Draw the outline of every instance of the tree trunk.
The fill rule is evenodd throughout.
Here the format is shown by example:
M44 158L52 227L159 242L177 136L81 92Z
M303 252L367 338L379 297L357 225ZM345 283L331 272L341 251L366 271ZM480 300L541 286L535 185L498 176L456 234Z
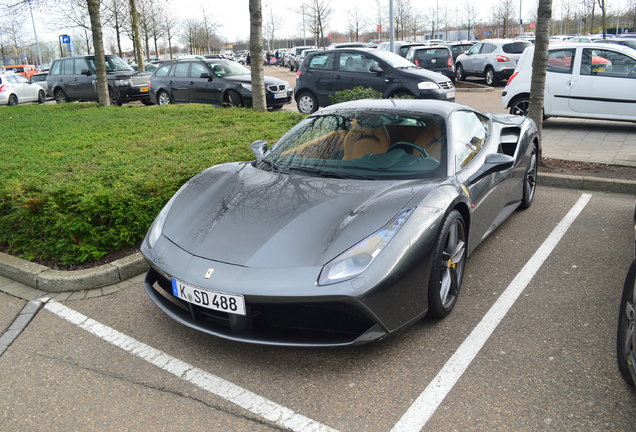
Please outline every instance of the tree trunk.
M100 0L87 0L87 3L91 26L95 56L95 63L97 88L99 104L105 106L110 105L110 100L106 74L105 57L104 53L102 27L100 15Z
M539 137L541 140L544 106L544 96L548 53L549 31L551 22L552 0L539 0L537 16L536 33L535 48L532 66L533 66L529 104L528 116L535 121L538 129Z
M264 82L263 63L262 54L263 48L262 25L262 15L261 0L249 0L250 22L250 54L251 60L251 80L252 88L253 108L258 111L266 111L266 104Z
M131 22L133 38L133 48L135 52L136 59L137 65L139 71L145 71L143 49L142 50L141 40L139 20L139 15L136 4L136 0L129 0L131 17Z

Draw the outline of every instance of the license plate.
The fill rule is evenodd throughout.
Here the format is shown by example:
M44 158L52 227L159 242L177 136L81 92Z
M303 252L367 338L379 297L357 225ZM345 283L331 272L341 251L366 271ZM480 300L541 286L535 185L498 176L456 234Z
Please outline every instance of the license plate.
M240 295L236 295L218 292L194 287L172 278L172 291L174 296L193 304L209 309L235 314L246 315L244 297Z
M455 98L456 96L456 92L454 91L448 91L446 95L447 99Z
M147 92L149 91L148 87L143 87L139 90L142 92Z
M273 95L274 99L279 99L288 97L286 92L278 92L280 93L276 93Z

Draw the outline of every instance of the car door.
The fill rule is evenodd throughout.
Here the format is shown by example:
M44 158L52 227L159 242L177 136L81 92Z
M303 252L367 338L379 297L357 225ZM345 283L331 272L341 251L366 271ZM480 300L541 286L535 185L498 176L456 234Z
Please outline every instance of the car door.
M544 96L544 109L545 115L554 115L565 114L570 111L569 104L569 96L570 88L576 55L576 48L559 48L549 50L548 55L548 63L546 71L546 78Z
M62 66L63 82L62 87L64 91L69 98L78 99L81 97L78 91L78 87L74 69L74 59L70 58L64 60Z
M478 58L477 58L484 44L482 43L478 43L468 50L462 58L461 62L463 70L466 72L474 73L477 69L476 70L476 65Z
M598 117L605 117L631 119L636 119L636 105L634 101L636 93L636 54L632 57L609 47L603 48L579 48L581 53L578 72L573 74L569 94L569 106L574 113Z
M22 95L21 98L23 102L30 101L36 101L38 97L38 93L40 89L39 85L32 83L25 77L21 75L17 75L19 76L15 76L17 84L20 86L20 90Z
M377 59L365 53L359 52L341 52L339 56L338 67L335 76L335 81L334 86L336 91L351 89L355 87L360 86L367 88L372 88L382 93L384 93L388 85L384 73L373 72L369 69L376 67L382 67L386 72L387 67L379 62Z
M303 75L301 79L304 87L312 91L318 100L321 106L326 106L331 104L329 97L336 92L336 81L335 77L336 73L336 62L337 56L335 52L315 54L310 58L305 71L300 70Z
M74 74L72 80L73 86L78 98L87 100L89 99L97 99L96 77L94 73L92 72L86 59L82 57L82 58L74 58ZM86 72L83 75L82 72Z
M190 62L178 62L173 69L171 78L168 83L171 89L173 100L176 102L189 102L188 97L190 77L189 74Z
M187 97L188 101L193 102L207 104L213 104L215 100L213 88L209 86L211 72L203 63L197 62L191 62L189 73L190 78L188 84Z

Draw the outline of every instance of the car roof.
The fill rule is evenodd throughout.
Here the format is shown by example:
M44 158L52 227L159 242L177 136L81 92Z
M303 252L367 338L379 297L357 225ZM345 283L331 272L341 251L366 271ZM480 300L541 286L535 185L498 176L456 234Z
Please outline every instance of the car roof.
M329 106L318 111L314 114L322 114L334 112L341 110L371 110L394 111L399 111L422 112L430 114L435 114L446 117L454 111L461 109L476 111L472 108L459 104L445 101L428 99L365 99L341 103Z
M581 43L571 42L564 42L566 43L550 44L548 49L575 48L581 47L586 48L591 48L600 49L598 42L585 42ZM619 51L623 51L629 53L633 55L634 49L628 46L619 44L614 44L613 48Z

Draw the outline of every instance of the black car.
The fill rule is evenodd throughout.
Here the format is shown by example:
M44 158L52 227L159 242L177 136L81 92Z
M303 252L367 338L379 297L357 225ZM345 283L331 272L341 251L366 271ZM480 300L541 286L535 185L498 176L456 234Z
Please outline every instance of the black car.
M187 59L163 63L151 77L150 96L153 103L164 105L172 103L200 103L218 106L252 106L251 76L250 70L235 62L222 59ZM264 81L267 107L278 109L291 102L292 90L286 81L266 76Z
M438 99L448 101L455 101L455 88L451 80L437 73L431 72L417 66L400 56L387 51L357 48L355 49L339 49L313 53L308 56L300 67L294 92L299 112L304 113L313 113L321 106L327 106L332 103L329 97L337 92L360 86L374 89L382 93L383 98L409 96L421 99Z
M449 42L444 44L444 46L447 46L451 51L453 59L453 62L455 62L458 56L468 51L475 44L469 41L463 42L459 41L457 42Z
M425 69L445 75L454 82L455 80L455 69L451 51L447 46L435 45L429 46L416 46L411 48L406 55L406 59L412 62L417 66L425 68Z
M47 93L53 96L58 104L74 100L98 101L96 81L95 56L81 56L57 59L53 61L47 77ZM140 101L146 105L150 105L149 90L149 82L151 74L147 72L136 72L123 60L115 55L106 55L105 60L109 93L111 104L120 105L125 102Z

